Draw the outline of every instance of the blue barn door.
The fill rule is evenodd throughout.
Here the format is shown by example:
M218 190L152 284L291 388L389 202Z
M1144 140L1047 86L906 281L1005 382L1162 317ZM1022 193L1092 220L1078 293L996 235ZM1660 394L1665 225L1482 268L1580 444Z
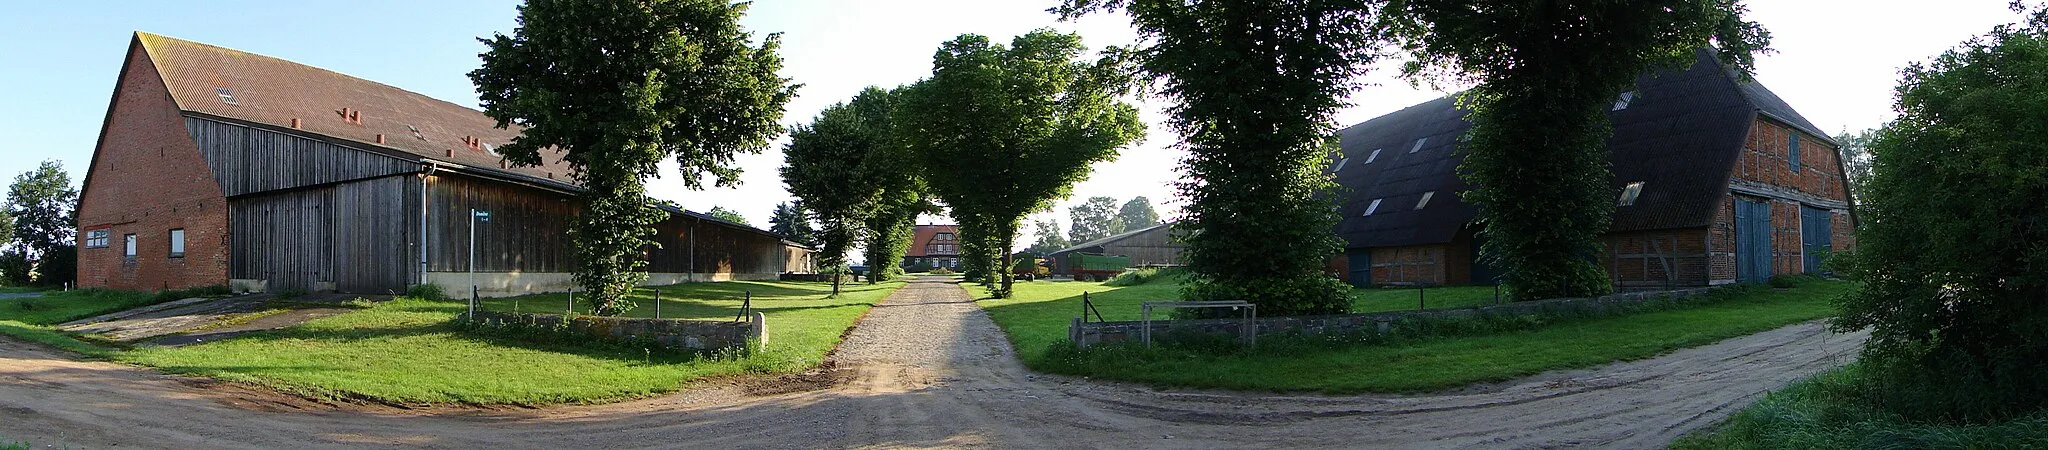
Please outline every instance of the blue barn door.
M1738 282L1763 282L1768 280L1772 274L1771 254L1770 211L1768 202L1737 197L1735 205L1736 256Z
M1371 249L1367 248L1349 249L1347 253L1350 283L1357 287L1368 287L1372 285L1371 274Z
M1804 273L1818 273L1822 271L1821 264L1831 251L1831 213L1826 210L1810 207L1802 206L1802 232Z

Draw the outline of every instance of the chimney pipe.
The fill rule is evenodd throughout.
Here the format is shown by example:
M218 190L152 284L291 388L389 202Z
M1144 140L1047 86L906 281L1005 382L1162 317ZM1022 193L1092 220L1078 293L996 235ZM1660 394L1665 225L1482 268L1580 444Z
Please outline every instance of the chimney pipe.
M375 143L380 144L385 144L385 136L382 134L376 134L375 139Z
M298 118L292 118L290 124L290 128L297 129L301 128L301 120Z

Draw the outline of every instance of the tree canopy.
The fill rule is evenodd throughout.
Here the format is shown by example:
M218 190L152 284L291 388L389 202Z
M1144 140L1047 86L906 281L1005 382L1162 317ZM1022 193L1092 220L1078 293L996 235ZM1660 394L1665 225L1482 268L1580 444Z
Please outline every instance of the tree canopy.
M1115 232L1119 233L1151 227L1160 223L1158 215L1147 198L1143 196L1133 198L1122 205L1117 214L1118 222L1122 227Z
M885 153L892 144L890 107L894 93L870 86L848 102L827 106L812 122L791 127L791 139L784 149L785 163L779 173L791 193L807 209L814 213L820 226L818 236L822 247L819 258L821 264L835 273L847 264L850 251L862 234L868 219L877 212L876 202L889 193L889 188L902 181L890 179L901 175L894 171L877 171L883 162L869 160L892 158Z
M1070 222L1069 241L1077 243L1088 242L1107 237L1120 232L1123 226L1119 219L1116 200L1111 197L1092 197L1083 203L1069 208Z
M1329 191L1333 186L1325 167L1324 138L1334 131L1332 114L1343 105L1379 44L1372 19L1378 2L1362 0L1222 0L1195 2L1168 0L1069 0L1055 10L1067 19L1095 11L1122 10L1130 15L1142 42L1123 54L1139 73L1157 82L1157 91L1172 101L1170 125L1184 138L1180 145L1190 153L1181 166L1186 178L1176 188L1188 202L1181 220L1190 277L1182 297L1192 300L1246 300L1259 304L1261 313L1278 315L1342 313L1349 309L1348 285L1323 274L1324 262L1342 248L1333 230L1337 220Z
M1060 232L1057 220L1034 221L1034 232L1036 239L1026 251L1042 255L1046 255L1070 246L1070 241Z
M576 261L575 278L599 315L618 315L634 306L623 295L645 276L643 250L654 243L646 237L663 213L649 206L643 179L657 174L656 164L664 160L677 161L684 184L693 189L702 189L701 176L710 175L720 187L737 184L739 169L732 164L736 154L760 152L781 129L778 122L796 87L780 76L779 36L770 33L758 46L739 23L748 4L713 0L646 0L635 2L588 0L533 1L521 6L514 35L480 39L489 49L481 55L482 67L470 73L485 112L502 127L519 125L522 134L497 149L507 162L520 165L540 165L544 152L558 152L575 170L572 176L584 187L583 208L570 229Z
M2041 375L2048 367L2048 303L2041 299L2048 290L2048 207L2048 131L2048 18L2037 12L2025 26L2002 26L1985 36L1972 39L1928 62L1909 64L1895 93L1898 118L1879 129L1869 147L1872 158L1852 271L1864 284L1840 301L1843 311L1833 324L1840 330L1871 330L1863 359L1867 373L1877 373L1876 403L1898 414L1921 420L1994 420L2048 408L2048 384Z
M0 275L13 284L57 285L74 279L76 266L76 212L79 193L72 187L68 174L56 160L43 161L37 168L19 174L8 188L4 210L0 210L0 231L5 231L6 245L0 252Z
M1072 185L1087 176L1091 163L1114 159L1118 149L1142 138L1145 129L1135 107L1118 100L1129 80L1108 61L1082 61L1084 47L1079 36L1041 29L1014 38L1008 46L993 43L983 35L965 34L943 44L933 57L933 75L908 89L896 114L899 139L913 154L920 155L930 193L946 204L961 229L963 260L987 281L999 283L994 295L1007 297L1011 280L1007 270L1012 245L1025 214L1048 208L1052 200L1069 195Z
M713 208L704 214L726 221L748 226L753 226L742 214L734 210L720 206L713 206Z
M815 231L805 211L799 205L788 202L782 202L777 204L770 218L771 232L784 236L792 241L805 246L817 246Z
M1606 143L1611 131L1606 115L1617 98L1652 68L1687 66L1702 48L1715 48L1722 60L1747 74L1753 63L1753 54L1767 46L1768 36L1759 25L1742 19L1744 8L1732 0L1571 1L1468 0L1392 0L1386 9L1385 22L1415 60L1406 67L1409 74L1434 74L1479 84L1458 97L1473 124L1459 171L1470 187L1461 198L1478 208L1483 257L1506 269L1502 281L1516 300L1599 295L1610 291L1609 278L1594 257L1602 249L1599 237L1608 230L1618 190L1608 169Z

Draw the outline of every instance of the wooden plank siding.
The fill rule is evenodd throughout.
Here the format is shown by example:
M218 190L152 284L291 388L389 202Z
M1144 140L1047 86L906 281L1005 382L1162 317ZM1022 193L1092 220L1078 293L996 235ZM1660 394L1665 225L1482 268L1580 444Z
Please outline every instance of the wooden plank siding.
M278 190L306 187L420 171L420 163L346 146L271 130L188 116L186 124L199 149L228 197Z
M570 251L569 224L579 211L574 199L565 194L500 182L442 172L438 172L429 178L429 247L428 270L435 272L465 272L470 270L469 230L471 209L490 211L490 221L476 223L476 272L569 272L574 268Z
M330 288L344 292L365 293L399 292L414 279L413 265L409 263L418 221L407 211L417 211L418 179L412 176L392 176L329 186L264 194L231 199L230 278L268 280L268 289L310 291Z

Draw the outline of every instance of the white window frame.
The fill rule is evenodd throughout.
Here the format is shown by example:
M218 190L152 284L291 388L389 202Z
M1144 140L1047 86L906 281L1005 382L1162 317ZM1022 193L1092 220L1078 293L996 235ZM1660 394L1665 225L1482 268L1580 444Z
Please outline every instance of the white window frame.
M1414 146L1411 149L1409 153L1415 153L1419 151L1426 143L1428 139L1427 137L1416 139Z
M1348 163L1350 158L1346 157L1341 159L1334 167L1332 170L1333 173L1341 171Z
M186 236L185 230L181 228L173 228L168 231L169 252L168 257L175 258L182 258L185 256Z
M1362 215L1361 217L1365 217L1373 215L1376 212L1377 208L1381 203L1383 199L1374 199L1369 205L1366 211Z
M1368 157L1369 158L1362 163L1364 164L1370 164L1376 161L1377 157L1383 149L1374 149Z
M1424 209L1433 197L1434 191L1430 191L1423 194L1418 202L1415 207L1416 210Z
M1635 90L1621 93L1611 110L1612 111L1619 111L1627 109L1638 96Z
M87 230L85 234L85 248L106 248L110 246L111 229L105 228L99 229Z
M124 237L124 257L131 259L137 257L137 235L133 233L128 233L123 235Z

